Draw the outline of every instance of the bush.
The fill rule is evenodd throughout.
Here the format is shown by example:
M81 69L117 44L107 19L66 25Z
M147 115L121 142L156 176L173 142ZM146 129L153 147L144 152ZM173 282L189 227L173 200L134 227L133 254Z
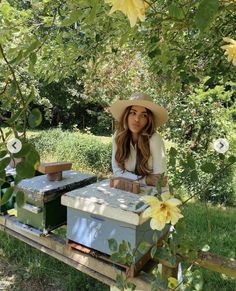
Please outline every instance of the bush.
M63 131L59 128L53 129L42 131L38 136L31 139L39 153L41 157L41 160L48 161L71 161L73 164L73 168L81 171L92 172L98 174L108 174L111 170L111 148L112 150L111 140L108 142L104 142L99 138L95 136L88 134L82 134L79 132Z

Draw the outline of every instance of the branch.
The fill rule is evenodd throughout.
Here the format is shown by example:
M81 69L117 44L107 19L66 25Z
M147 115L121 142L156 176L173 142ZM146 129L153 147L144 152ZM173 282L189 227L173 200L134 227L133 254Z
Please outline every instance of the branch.
M221 256L207 252L206 252L199 250L198 253L197 257L192 263L195 265L197 265L213 271L225 274L228 276L236 278L236 262L234 259ZM180 256L181 260L187 261L191 261L188 257L177 254Z
M15 72L13 68L9 62L4 52L1 43L0 46L0 51L10 71L16 84L17 90L18 90L21 101L21 102L23 106L24 112L23 110L24 118L24 124L23 133L23 137L26 138L26 111L27 107L20 87L16 77ZM17 134L16 130L13 129L14 133ZM17 135L16 136L17 138Z
M5 139L3 131L1 127L0 126L0 131L3 143L4 141L5 143Z

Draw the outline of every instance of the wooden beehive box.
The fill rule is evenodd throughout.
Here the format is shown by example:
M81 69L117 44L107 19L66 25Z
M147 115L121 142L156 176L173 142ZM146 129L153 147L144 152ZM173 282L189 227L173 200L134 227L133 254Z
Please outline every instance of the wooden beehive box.
M87 185L96 181L97 179L94 174L85 174L78 171L69 170L63 172L62 180L58 181L49 181L46 174L28 179L24 179L16 186L16 190L20 190L24 192L26 196L26 204L22 207L17 209L17 217L18 221L38 229L45 233L61 225L66 223L66 207L61 204L61 195L67 192Z
M141 197L147 189L141 188L141 194L136 194L115 188L111 188L109 179L103 181L89 185L83 188L74 190L66 193L61 197L61 203L67 207L67 239L74 242L99 251L109 255L111 254L108 243L108 239L113 238L119 243L123 240L130 242L132 248L136 248L140 242L145 241L152 243L153 232L150 228L150 221L143 218L142 214L148 205L145 204L138 208L141 201ZM140 259L140 254L137 254L136 259ZM160 237L163 235L163 232L158 232ZM163 189L165 192L167 189Z

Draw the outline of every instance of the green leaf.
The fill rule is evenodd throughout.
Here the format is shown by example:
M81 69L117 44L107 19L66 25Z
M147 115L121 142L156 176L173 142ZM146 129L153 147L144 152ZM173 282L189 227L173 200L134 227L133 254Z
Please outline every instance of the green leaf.
M26 100L26 104L27 106L33 101L35 97L35 93L34 88L32 88L30 93Z
M198 182L199 178L198 177L198 172L195 170L191 171L190 172L190 178L192 182Z
M187 166L192 169L195 169L196 167L195 161L193 157L191 157L193 156L189 154L187 157Z
M38 126L42 121L42 115L39 109L38 108L34 108L31 112L28 118L28 122L30 127L34 128Z
M25 157L29 152L30 154L31 148L32 150L32 145L28 143L22 143L22 147L20 151L17 153L13 154L14 157L17 158Z
M231 155L228 159L228 161L230 164L234 164L236 161L236 156Z
M1 201L0 200L0 205L3 205L7 203L11 197L14 190L14 188L12 187L11 187L7 188L7 189L3 195Z
M14 79L11 83L11 85L9 91L9 95L11 96L15 96L17 87L16 84L15 80Z
M76 10L78 11L73 11L70 15L61 22L61 26L68 26L75 23L82 15L82 11L80 10Z
M36 52L35 54L34 52L30 54L29 59L29 72L33 73L34 71L34 66L37 60L37 57Z
M168 259L170 255L167 249L165 248L157 248L155 253L154 258L159 259Z
M18 64L23 58L24 57L23 52L24 51L20 50L17 56L17 57L10 61L10 64Z
M206 173L215 173L216 171L216 167L213 163L209 162L204 163L201 167L201 170Z
M130 30L129 30L121 36L119 43L120 47L122 47L127 41L130 35Z
M30 178L34 177L35 171L34 167L32 165L25 161L24 161L20 162L20 163L16 165L16 169L17 175L18 175L22 178Z
M147 242L143 241L145 242L141 242L138 246L138 250L137 248L138 252L140 252L142 254L146 254L150 248L151 246L151 244Z
M136 285L130 282L129 283L128 281L126 290L128 291L132 291L136 290Z
M126 241L124 240L122 240L119 246L119 253L122 255L126 255L127 251L128 251L128 247Z
M18 191L16 194L16 203L19 208L23 207L26 202L26 196L24 192L22 191Z
M36 168L38 165L40 161L40 157L38 152L37 152L33 146L32 145L30 152L27 153L25 157L27 163L28 163L36 169Z
M111 255L111 259L116 262L120 262L124 259L123 256L121 256L119 252L116 252Z
M169 7L169 15L173 18L180 19L178 20L184 19L184 14L182 8L177 5L178 4L173 2Z
M33 41L29 47L24 53L24 57L25 57L30 53L41 45L41 42L38 40L34 40L36 41Z
M112 252L116 252L118 248L118 245L116 240L112 238L113 239L108 239L109 248Z
M151 250L151 258L154 258L157 250L157 246L153 246Z
M33 52L34 53L31 53L29 58L30 60L30 62L33 66L36 62L37 60L37 54Z
M92 5L92 9L91 9L90 13L89 13L87 18L86 21L87 24L91 24L95 22L96 20L96 15L101 6L101 5L100 1L96 0L90 0L90 4Z
M121 290L125 290L125 279L122 273L121 274L117 274L116 279L116 284L117 288Z
M175 167L176 165L176 157L178 152L177 151L174 147L171 147L169 151L169 162L170 166Z
M6 177L6 174L5 169L4 171L0 171L0 184L1 186L4 182L5 184L6 179L5 181Z
M132 254L128 253L125 258L127 264L132 265L130 264L134 263L135 258Z
M5 157L7 158L2 158L4 159L0 160L0 172L5 170L5 168L9 165L11 158L9 157Z
M157 243L159 239L159 236L157 231L154 231L152 239L154 243Z
M195 22L197 27L202 31L207 30L205 29L209 26L217 12L219 7L219 1L217 0L202 0L199 5L195 18Z
M0 159L4 158L7 154L7 151L6 150L2 150L1 152L0 150Z

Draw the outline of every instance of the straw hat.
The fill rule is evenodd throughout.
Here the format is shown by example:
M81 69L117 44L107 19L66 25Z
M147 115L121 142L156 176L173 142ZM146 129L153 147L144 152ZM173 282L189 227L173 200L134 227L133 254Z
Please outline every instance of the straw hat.
M144 93L138 92L132 94L129 100L119 100L115 102L110 106L109 110L113 116L117 121L119 121L124 111L127 107L136 105L137 106L142 106L148 109L152 112L154 116L155 124L158 127L165 123L168 119L168 114L166 109L155 103L153 101L151 97Z

